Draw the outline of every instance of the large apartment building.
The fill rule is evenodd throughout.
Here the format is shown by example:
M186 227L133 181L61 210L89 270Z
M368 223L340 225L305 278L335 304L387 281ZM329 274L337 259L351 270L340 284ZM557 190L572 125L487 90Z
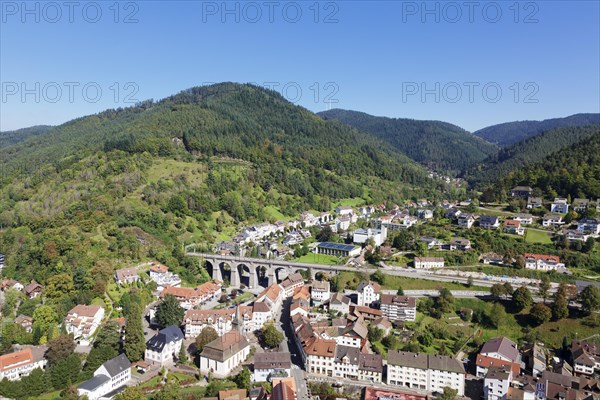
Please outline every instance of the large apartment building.
M416 299L412 297L387 294L382 294L381 296L380 307L384 317L391 321L416 321Z
M463 366L459 361L447 356L419 354L410 352L390 351L388 355L387 378L387 385L393 385L402 386L413 389L422 390L430 392L442 392L445 386L457 390L459 396L464 396L465 380L465 372Z

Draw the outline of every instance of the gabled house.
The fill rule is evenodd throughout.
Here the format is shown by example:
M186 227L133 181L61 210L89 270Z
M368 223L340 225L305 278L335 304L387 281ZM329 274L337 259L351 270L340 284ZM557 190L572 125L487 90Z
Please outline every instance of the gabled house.
M339 206L335 208L335 213L341 216L348 215L352 214L353 210L351 206Z
M383 365L383 360L381 355L377 354L366 354L361 352L359 355L358 374L358 379L375 383L382 383Z
M473 214L467 213L463 213L465 214L460 214L458 218L458 225L463 228L470 229L473 225L475 221L475 217Z
M444 244L443 242L435 238L422 236L418 240L423 243L427 244L427 248L430 250L435 249L437 249L443 246Z
M573 367L576 374L593 375L595 370L600 370L600 345L590 342L573 340L571 346L571 355Z
M462 211L456 208L449 208L445 213L445 218L450 219L454 219L459 217L462 213Z
M129 284L139 281L139 277L138 272L136 268L123 268L115 270L114 277L115 281L118 285Z
M342 314L349 314L349 308L351 299L340 293L333 293L330 298L328 304L328 309L332 311L338 312Z
M456 250L466 251L471 249L471 241L467 239L460 237L453 237L452 239L451 237L449 244L445 246L444 247L451 251Z
M24 328L26 332L31 333L32 331L33 318L28 316L23 315L19 315L15 320L15 324L19 325Z
M550 211L554 213L567 214L569 211L569 207L568 200L565 198L555 198L552 204L551 205Z
M161 366L166 365L170 365L174 363L175 359L178 355L183 342L184 336L179 327L172 325L161 330L146 342L145 361L152 364L157 364Z
M504 400L508 399L508 394L513 377L511 369L501 367L491 366L485 375L483 389L484 387L484 394L483 398L486 400Z
M497 253L491 252L487 252L489 253L485 253L480 256L480 261L487 265L503 265L504 261L503 256Z
M577 230L563 230L562 229L561 234L566 237L569 242L579 241L584 242L591 236L587 233L583 233Z
M32 280L31 283L24 287L24 292L27 297L31 299L34 298L38 297L42 292L43 291L43 287L38 283L34 280Z
M105 397L106 395L123 387L128 383L131 378L131 363L124 353L102 364L94 373L93 377L79 385L77 389L80 396L86 396L90 400L94 400L113 397Z
M105 311L101 306L87 305L78 305L71 309L64 320L66 332L74 335L74 339L79 340L80 344L87 345L89 341L100 325L105 315Z
M527 206L526 204L527 209L531 209L543 207L543 199L540 197L528 197L527 202Z
M498 217L496 216L488 216L484 215L480 217L479 222L480 227L484 229L497 229L500 225L500 221Z
M596 218L588 218L577 221L577 231L581 233L587 233L593 235L600 235L600 219Z
M557 256L538 254L524 253L525 264L525 268L529 269L545 271L550 271L565 268L565 264L560 262L560 258Z
M511 234L521 235L521 236L525 234L525 228L521 226L521 222L517 220L504 220L503 232Z
M579 213L585 212L590 204L590 200L583 198L575 198L572 203L573 210Z
M485 377L489 368L493 366L500 367L507 367L511 369L514 376L518 376L520 372L521 355L517 347L517 344L505 337L500 337L498 338L490 339L485 343L476 358L476 375L479 377Z
M533 223L533 217L531 214L525 213L519 213L521 214L516 214L512 216L512 219L515 220L519 221L522 224L529 225Z
M294 292L295 289L304 286L304 279L300 273L293 273L283 280L280 285L284 292L284 296L287 297L291 296Z
M286 295L284 289L280 285L275 283L267 288L256 297L255 303L264 302L268 305L269 309L272 310L274 316L275 311L279 309L283 300Z
M381 289L381 286L376 282L368 281L363 281L358 285L357 289L358 295L358 299L357 304L360 306L369 306L379 301Z
M553 228L557 228L563 225L564 225L563 216L559 214L545 214L542 220L542 226L547 227Z
M428 209L421 209L417 210L417 215L419 219L428 220L428 219L432 219L434 215L432 210Z
M329 281L323 280L325 281L320 281L314 280L311 285L311 299L314 304L318 305L326 301L330 298L330 285Z
M10 381L18 381L23 377L29 375L34 369L38 368L42 369L46 366L46 361L43 355L43 351L33 351L36 349L28 347L20 351L5 354L0 356L0 380L6 379Z
M511 197L522 198L527 198L533 193L533 189L531 187L527 186L517 186L512 189L511 188L510 195Z
M178 275L170 272L168 268L164 265L160 264L155 264L157 265L152 265L149 269L149 273L150 279L156 283L160 292L165 286L179 287L181 283L181 280Z

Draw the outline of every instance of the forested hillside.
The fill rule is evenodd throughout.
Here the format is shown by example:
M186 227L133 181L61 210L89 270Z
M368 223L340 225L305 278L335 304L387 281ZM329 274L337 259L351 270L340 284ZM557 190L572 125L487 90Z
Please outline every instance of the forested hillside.
M51 130L54 127L45 125L39 125L12 131L8 131L0 132L0 148L5 147L19 143L33 137L45 134Z
M326 119L334 119L371 134L387 143L392 147L402 152L412 159L435 169L452 170L462 170L471 165L484 159L497 151L497 147L477 137L457 126L442 121L423 121L408 119L399 119L373 116L365 113L338 109L327 111L317 114Z
M307 210L330 210L335 200L360 197L369 202L399 202L407 198L427 197L433 199L442 197L443 184L429 179L423 167L371 137L338 122L325 121L306 110L291 104L275 93L251 85L221 84L208 87L195 88L158 102L147 101L132 108L113 110L75 120L52 129L49 133L0 150L3 171L0 198L0 251L8 256L4 275L24 281L35 279L43 285L52 274L67 273L77 276L78 284L101 295L115 267L151 257L169 265L190 283L204 278L196 263L183 257L182 243L202 243L208 248L216 241L228 239L242 224L295 216Z
M546 198L551 199L558 196L570 196L574 198L581 198L596 199L600 198L600 129L593 136L569 147L549 155L542 161L521 169L511 172L503 179L502 186L509 188L518 185L527 185L540 189Z
M552 129L567 127L585 126L597 124L600 124L600 114L576 114L568 117L549 119L541 121L517 121L504 123L487 127L477 131L473 134L490 142L498 144L502 148L522 141Z
M479 187L487 185L494 185L504 177L513 172L542 161L553 153L559 153L570 146L589 138L600 131L600 125L592 125L594 126L563 128L553 129L542 134L500 150L496 155L492 156L467 172L464 177L472 184Z

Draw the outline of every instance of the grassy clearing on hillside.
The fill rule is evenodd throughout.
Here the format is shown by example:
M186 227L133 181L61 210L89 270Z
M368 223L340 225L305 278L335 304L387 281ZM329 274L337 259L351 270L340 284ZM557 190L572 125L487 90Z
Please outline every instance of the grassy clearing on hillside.
M526 229L525 240L526 242L533 243L552 244L551 238L549 234L546 232L540 231L538 230Z
M147 173L148 183L155 183L162 179L171 179L181 175L185 176L191 186L196 186L202 183L206 176L206 166L201 164L176 160L165 159L156 161L149 169Z
M364 199L360 197L356 197L354 198L350 198L342 199L337 202L333 203L336 205L332 208L334 208L338 206L349 206L356 207L361 205L365 203Z
M266 215L268 220L273 220L278 221L287 222L294 218L286 216L284 214L280 212L278 208L274 206L266 206L264 209Z

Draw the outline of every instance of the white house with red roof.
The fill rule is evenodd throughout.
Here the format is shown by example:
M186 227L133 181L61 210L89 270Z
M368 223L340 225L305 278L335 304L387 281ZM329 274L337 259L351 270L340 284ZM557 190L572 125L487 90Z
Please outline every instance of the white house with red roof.
M538 254L524 253L525 264L525 268L529 269L545 271L550 271L565 268L565 264L560 262L560 258L557 256Z
M19 380L23 377L29 375L34 369L39 368L43 369L46 364L46 361L43 356L44 352L42 351L34 351L30 348L25 348L25 349L0 356L0 380L7 379L10 381L15 381ZM39 349L39 347L32 348L35 350Z

